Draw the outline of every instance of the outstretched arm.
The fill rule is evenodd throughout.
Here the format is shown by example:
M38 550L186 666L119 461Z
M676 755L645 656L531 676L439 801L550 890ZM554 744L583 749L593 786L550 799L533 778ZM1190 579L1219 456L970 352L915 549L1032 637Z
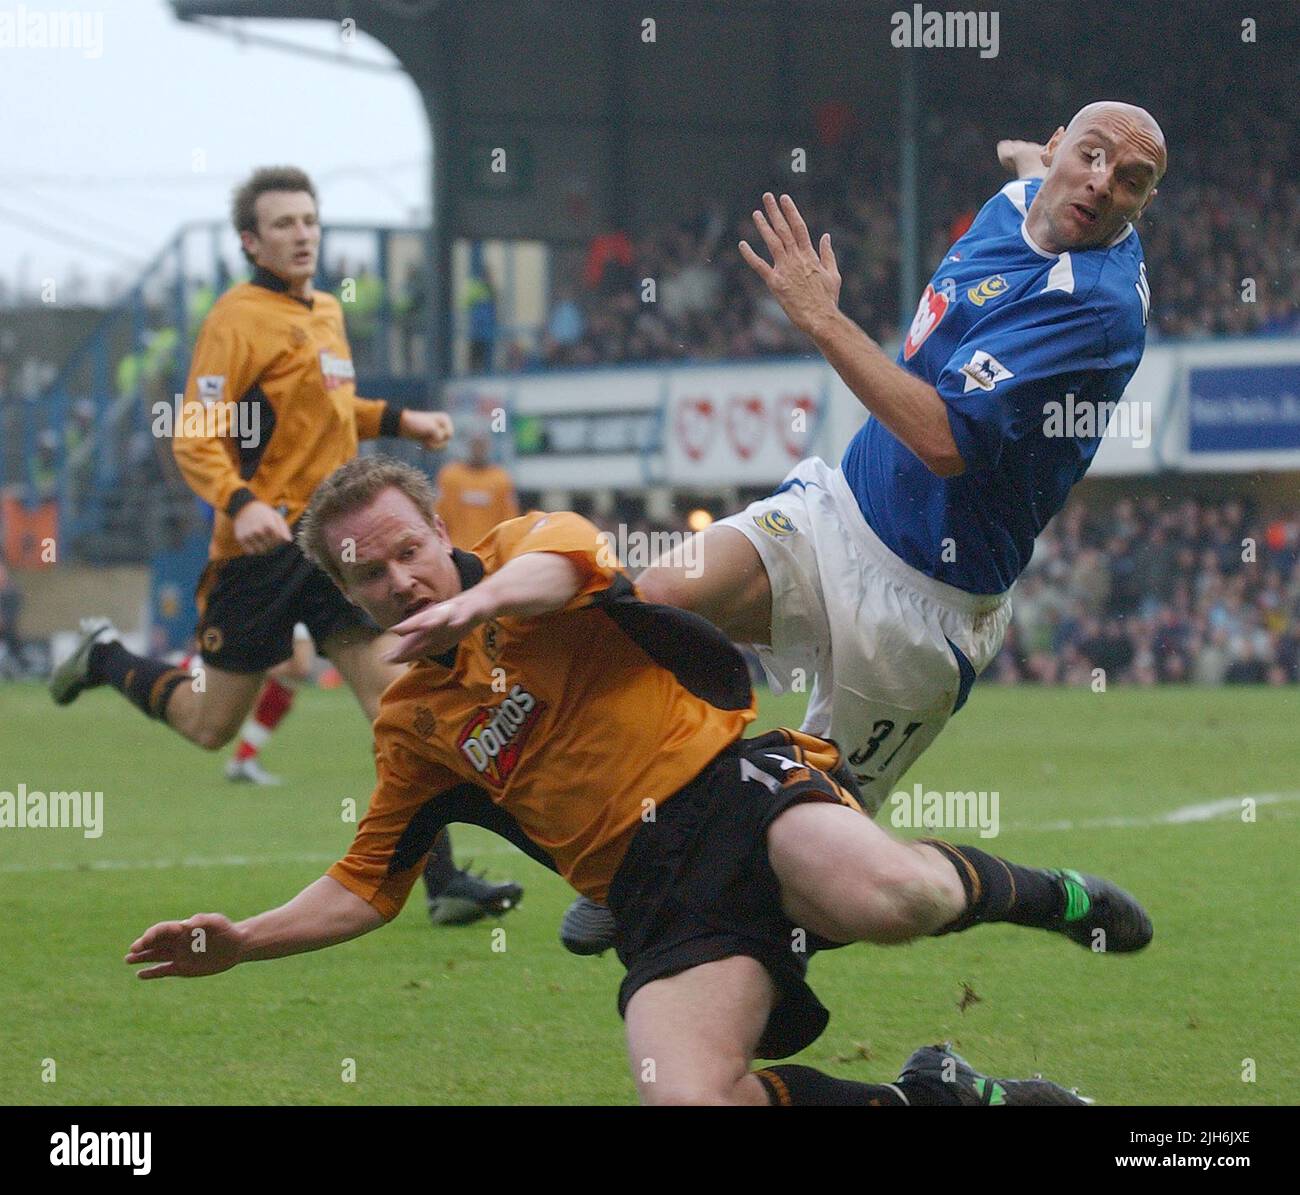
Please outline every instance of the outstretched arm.
M373 907L329 876L321 877L284 905L237 923L218 913L195 914L183 921L162 922L150 927L130 948L124 960L129 964L147 963L154 964L139 972L139 978L192 977L217 974L243 962L275 958L320 949L357 937L378 927L385 920Z
M765 212L754 211L755 224L774 260L769 266L747 242L740 242L740 255L762 279L794 325L807 334L859 401L936 475L950 478L966 469L952 434L946 405L934 387L897 365L837 304L841 281L829 235L824 233L815 249L804 221L792 199L784 194L780 202L769 192L763 198Z
M582 572L564 555L556 552L536 551L519 556L475 586L448 600L422 610L392 628L402 639L400 646L386 657L391 662L409 662L425 655L436 655L447 650L477 626L499 617L534 617L563 608L578 592L582 584Z

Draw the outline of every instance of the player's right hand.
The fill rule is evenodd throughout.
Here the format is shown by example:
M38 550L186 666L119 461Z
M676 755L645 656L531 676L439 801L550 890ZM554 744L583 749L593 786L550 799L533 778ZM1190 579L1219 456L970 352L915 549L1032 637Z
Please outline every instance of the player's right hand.
M138 978L195 977L216 974L231 968L242 960L243 937L232 921L220 913L195 914L184 921L163 922L152 926L132 944L124 960L127 964L150 963L154 965L138 972Z
M292 533L284 517L269 504L259 501L252 501L240 509L234 520L233 530L240 547L248 554L264 554L285 543L292 542Z

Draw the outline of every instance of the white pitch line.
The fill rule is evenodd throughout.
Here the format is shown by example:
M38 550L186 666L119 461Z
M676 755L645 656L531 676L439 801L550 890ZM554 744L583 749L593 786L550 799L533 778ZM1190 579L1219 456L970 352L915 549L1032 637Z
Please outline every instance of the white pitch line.
M1207 822L1240 815L1243 800L1250 799L1257 805L1273 805L1300 801L1300 792L1245 794L1179 807L1160 814L1137 817L1111 817L1078 821L1064 820L1043 823L1015 824L1004 827L1013 832L1056 832L1076 830L1122 828L1146 828L1164 825L1183 825ZM28 874L53 872L162 870L302 864L331 864L341 857L337 854L314 853L276 856L251 856L185 857L177 859L131 860L89 860L84 862L22 863L0 864L0 874ZM516 856L522 853L508 843L502 842L474 848L472 856Z
M1252 800L1256 806L1281 804L1300 801L1300 792L1245 794L1180 807L1158 814L1139 817L1110 817L1077 821L1063 820L1045 823L1011 824L1004 827L1011 831L1043 831L1054 832L1081 829L1126 828L1147 828L1165 825L1182 825L1214 821L1241 814L1243 800Z

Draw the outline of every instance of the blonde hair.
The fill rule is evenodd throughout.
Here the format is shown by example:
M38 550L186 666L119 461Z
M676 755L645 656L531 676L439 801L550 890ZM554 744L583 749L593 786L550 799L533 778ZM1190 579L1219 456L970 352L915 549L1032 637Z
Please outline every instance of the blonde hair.
M436 490L428 477L418 469L392 457L377 454L355 458L332 473L319 485L298 525L297 538L306 557L326 572L340 589L345 588L342 574L325 538L325 528L342 516L364 509L386 489L393 488L406 495L431 527L435 527Z

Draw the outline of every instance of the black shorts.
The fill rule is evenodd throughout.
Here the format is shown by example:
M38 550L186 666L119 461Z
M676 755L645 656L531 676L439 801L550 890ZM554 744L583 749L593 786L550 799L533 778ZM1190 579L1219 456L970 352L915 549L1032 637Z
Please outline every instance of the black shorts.
M810 954L831 945L797 928L782 911L778 881L767 857L766 828L791 805L807 801L842 802L835 782L813 767L785 771L773 755L794 760L797 754L782 731L734 743L711 762L700 775L655 810L655 821L640 826L613 880L607 899L617 925L617 952L627 971L618 996L620 1016L639 987L697 966L734 956L750 956L766 967L779 992L759 1045L756 1056L768 1059L784 1058L810 1045L825 1029L830 1015L805 981ZM772 780L772 786L741 772L742 760Z
M380 630L360 608L352 604L323 571L306 559L296 543L287 543L265 554L241 556L209 563L200 578L196 598L200 614L196 632L203 660L210 665L233 673L259 673L280 664L292 655L294 627L299 621L306 626L319 651L328 639L341 632L353 630L362 635L376 636Z

